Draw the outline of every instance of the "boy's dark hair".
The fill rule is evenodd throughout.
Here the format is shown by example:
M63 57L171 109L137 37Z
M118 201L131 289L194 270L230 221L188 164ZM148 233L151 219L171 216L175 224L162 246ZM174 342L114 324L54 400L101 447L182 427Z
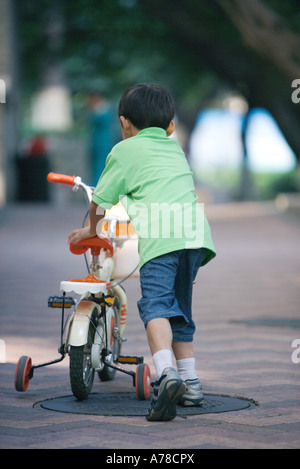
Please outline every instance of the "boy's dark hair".
M127 89L123 94L119 102L118 113L119 117L123 116L131 121L131 122L137 129L141 130L148 127L160 127L166 130L173 119L175 114L175 104L173 99L168 90L158 85L150 84L136 84Z

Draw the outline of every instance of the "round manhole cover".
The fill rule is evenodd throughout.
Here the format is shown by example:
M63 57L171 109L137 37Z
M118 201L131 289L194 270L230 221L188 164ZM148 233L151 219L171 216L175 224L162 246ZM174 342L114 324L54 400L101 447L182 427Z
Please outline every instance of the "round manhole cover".
M97 393L89 395L89 398L83 401L79 401L73 396L66 396L49 399L35 404L45 409L59 412L81 414L108 416L145 416L150 403L150 399L143 401L137 400L135 393ZM177 406L177 416L184 417L190 415L226 412L240 410L248 408L252 405L250 401L245 399L214 395L204 395L204 402L202 406L198 407L187 407Z

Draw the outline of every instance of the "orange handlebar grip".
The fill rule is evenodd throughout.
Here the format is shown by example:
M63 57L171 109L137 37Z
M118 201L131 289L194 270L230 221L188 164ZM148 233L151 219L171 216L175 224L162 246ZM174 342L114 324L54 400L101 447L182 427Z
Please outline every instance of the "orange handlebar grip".
M47 180L50 182L58 183L73 186L75 181L75 176L72 176L61 174L50 172L47 176Z

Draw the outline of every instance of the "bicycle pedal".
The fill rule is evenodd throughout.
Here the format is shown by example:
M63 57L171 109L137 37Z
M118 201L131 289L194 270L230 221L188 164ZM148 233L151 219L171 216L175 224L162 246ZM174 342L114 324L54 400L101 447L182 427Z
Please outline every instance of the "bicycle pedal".
M133 356L119 356L117 360L118 363L127 364L135 364L137 365L143 363L144 359L143 357Z
M71 308L74 304L75 306L75 301L72 297L52 296L48 298L48 307L55 308L62 308L64 305L64 308Z

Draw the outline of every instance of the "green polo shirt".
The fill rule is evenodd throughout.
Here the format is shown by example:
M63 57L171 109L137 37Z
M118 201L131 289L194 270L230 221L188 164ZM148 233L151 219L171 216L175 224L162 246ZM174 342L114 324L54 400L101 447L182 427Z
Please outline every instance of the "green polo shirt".
M198 203L191 171L181 147L175 139L167 137L164 129L156 127L151 127L142 130L135 136L122 141L114 146L106 161L106 165L93 194L93 201L104 208L109 208L121 201L125 208L138 236L140 267L151 259L175 250L206 247L207 254L203 262L204 265L215 256L215 251L208 222L204 212L204 204Z

